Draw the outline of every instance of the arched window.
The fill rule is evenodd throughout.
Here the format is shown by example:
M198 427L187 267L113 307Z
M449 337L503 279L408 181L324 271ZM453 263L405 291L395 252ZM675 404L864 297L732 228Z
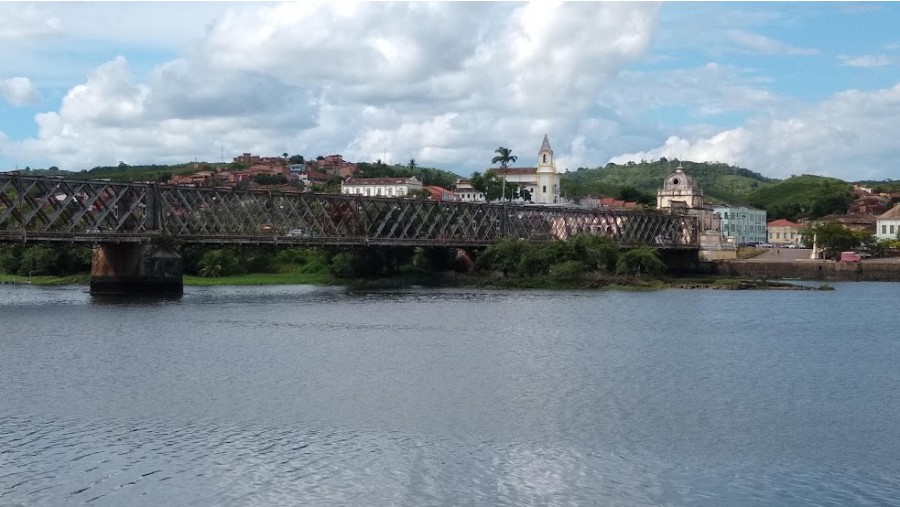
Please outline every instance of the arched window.
M546 163L547 161L547 154L545 154L547 153L543 154L543 162Z

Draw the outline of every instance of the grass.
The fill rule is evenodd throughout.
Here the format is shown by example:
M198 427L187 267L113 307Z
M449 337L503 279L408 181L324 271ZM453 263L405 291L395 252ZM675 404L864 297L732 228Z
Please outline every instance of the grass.
M85 285L89 284L91 276L87 273L62 276L27 276L0 274L0 283L21 284L44 285L68 285L72 284Z
M183 282L185 286L224 286L229 285L233 286L242 285L324 285L333 283L332 277L326 273L303 273L292 272L288 273L263 273L236 275L223 277L207 278L189 275L184 275Z

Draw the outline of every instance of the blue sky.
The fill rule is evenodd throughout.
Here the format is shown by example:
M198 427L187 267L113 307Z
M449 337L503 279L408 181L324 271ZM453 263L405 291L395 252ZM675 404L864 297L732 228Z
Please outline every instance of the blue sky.
M55 165L65 170L81 170L98 165L168 163L229 160L240 153L323 155L339 153L351 161L416 162L466 175L487 167L497 145L511 147L522 165L533 165L543 135L548 133L560 170L659 158L729 162L779 179L795 174L822 174L848 179L899 179L900 95L900 3L768 3L754 2L644 3L442 3L336 2L260 3L170 2L32 3L0 2L0 170Z

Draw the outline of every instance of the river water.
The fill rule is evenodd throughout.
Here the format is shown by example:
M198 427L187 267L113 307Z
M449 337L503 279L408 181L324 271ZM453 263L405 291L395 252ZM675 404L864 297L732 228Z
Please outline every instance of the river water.
M431 290L353 292L342 288L305 286L188 288L180 300L93 299L80 287L0 286L0 505L313 505L318 506L541 505L900 505L900 334L897 321L900 283L837 283L835 292L673 290L634 292Z

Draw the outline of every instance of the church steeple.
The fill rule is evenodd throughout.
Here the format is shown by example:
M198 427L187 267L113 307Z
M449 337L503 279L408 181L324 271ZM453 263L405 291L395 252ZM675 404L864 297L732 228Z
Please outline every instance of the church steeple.
M553 151L552 150L549 143L548 135L546 134L545 133L541 147L539 151L539 155L544 152L548 152L552 156Z
M539 170L543 167L548 168L553 166L553 151L550 146L549 140L547 135L545 133L541 147L538 154L538 166Z

